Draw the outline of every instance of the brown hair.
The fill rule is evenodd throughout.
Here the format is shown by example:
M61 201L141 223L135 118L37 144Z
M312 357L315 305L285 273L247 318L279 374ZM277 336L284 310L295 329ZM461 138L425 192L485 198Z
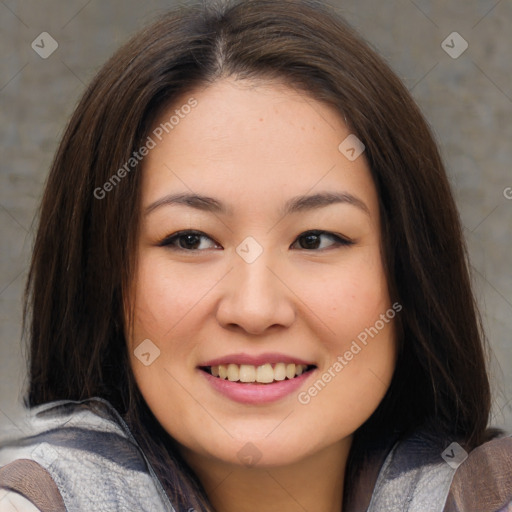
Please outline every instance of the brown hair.
M374 414L355 434L346 479L354 478L369 446L384 435L404 435L426 425L442 442L458 439L469 449L486 441L490 396L481 325L470 283L466 250L458 214L434 138L409 92L379 56L330 8L314 1L247 0L175 9L131 39L105 64L85 92L70 121L55 158L45 190L25 298L25 326L30 312L30 385L25 405L32 406L58 399L106 398L124 415L166 487L176 509L210 510L205 493L174 447L173 441L152 415L137 389L129 364L123 309L136 263L135 250L138 231L141 173L134 169L101 200L94 195L146 140L153 121L165 106L196 86L207 84L223 77L279 79L336 109L366 146L365 152L381 204L383 255L391 297L404 307L397 320L398 363L390 388Z

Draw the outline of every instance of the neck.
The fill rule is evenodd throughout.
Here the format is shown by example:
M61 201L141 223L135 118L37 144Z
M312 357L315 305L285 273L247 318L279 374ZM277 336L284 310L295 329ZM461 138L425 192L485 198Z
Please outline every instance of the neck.
M249 467L225 463L216 459L203 457L182 447L182 455L199 478L216 512L291 512L310 510L317 512L341 512L346 462L352 439L348 438L326 448L321 451L286 466L258 467Z

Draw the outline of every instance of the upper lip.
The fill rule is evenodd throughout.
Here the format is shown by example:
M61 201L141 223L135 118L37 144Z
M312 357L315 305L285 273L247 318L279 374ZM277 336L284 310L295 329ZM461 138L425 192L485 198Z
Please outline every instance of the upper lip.
M266 363L275 364L280 363L293 364L291 363L309 366L314 364L313 363L297 357L289 355L277 353L265 353L257 355L251 355L243 353L236 354L232 354L206 361L198 366L201 367L233 364L242 365L241 364L259 366Z

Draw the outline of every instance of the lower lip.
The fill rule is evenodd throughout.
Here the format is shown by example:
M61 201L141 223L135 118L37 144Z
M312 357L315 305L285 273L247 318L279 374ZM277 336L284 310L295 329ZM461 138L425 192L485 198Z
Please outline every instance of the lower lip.
M263 404L276 401L296 391L311 375L315 370L313 369L301 375L289 380L280 381L267 384L234 382L216 377L202 370L198 370L206 378L208 383L217 391L234 401L246 404Z

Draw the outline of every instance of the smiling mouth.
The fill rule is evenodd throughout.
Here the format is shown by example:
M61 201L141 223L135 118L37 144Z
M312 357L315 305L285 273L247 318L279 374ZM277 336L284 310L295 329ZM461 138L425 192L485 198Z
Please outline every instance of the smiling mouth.
M268 363L258 366L242 364L234 364L199 367L201 370L219 379L242 383L253 384L270 384L286 380L291 380L315 369L316 365L306 365L290 363L279 363L273 364Z

